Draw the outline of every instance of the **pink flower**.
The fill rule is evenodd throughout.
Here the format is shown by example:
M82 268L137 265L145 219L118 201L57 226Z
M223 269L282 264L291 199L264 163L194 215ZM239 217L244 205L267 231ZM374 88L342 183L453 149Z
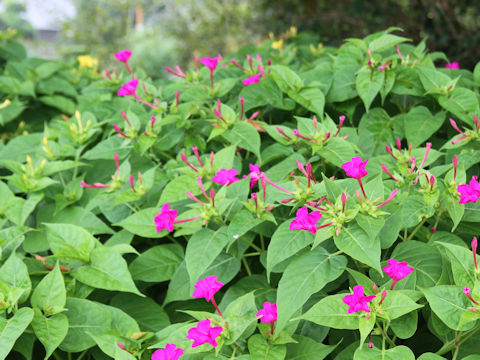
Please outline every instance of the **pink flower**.
M361 311L362 310L370 314L370 309L367 304L374 299L375 295L368 296L364 296L364 288L360 285L356 285L353 289L353 294L347 295L343 297L342 301L349 306L348 312L349 314Z
M211 319L205 319L197 323L197 327L188 330L187 339L194 340L192 347L196 347L208 342L214 347L218 346L216 339L220 334L223 330L221 326L217 326L212 328L210 326Z
M347 176L357 179L359 179L367 175L368 173L365 169L365 167L369 159L368 159L363 162L362 161L361 157L353 157L349 162L342 164L342 169L344 169L346 173Z
M193 298L205 298L209 302L214 296L224 285L222 282L217 281L217 276L207 276L205 279L197 281L198 282L194 285L195 289L193 293Z
M459 204L464 204L470 202L476 203L478 200L480 196L480 185L478 181L478 177L477 176L473 176L469 184L465 184L457 186L457 191L460 193L461 197Z
M166 344L165 348L163 349L159 349L154 352L151 357L151 360L175 360L179 359L179 357L183 355L184 351L183 349L179 348L174 344Z
M276 321L277 321L277 304L275 303L264 302L263 307L263 309L260 309L256 314L257 317L260 317L260 321L266 323L272 323Z
M391 291L393 288L398 281L408 276L412 272L414 271L414 268L409 267L407 261L399 262L395 259L390 259L386 262L388 262L388 266L381 268L389 277L393 279L393 284L392 282Z
M247 86L251 85L260 81L260 74L256 74L243 80L242 83Z
M155 223L157 231L157 232L161 232L163 229L167 229L171 233L174 229L175 217L176 219L178 212L178 210L174 209L169 210L169 204L167 203L162 206L161 211L155 218Z
M317 229L316 224L320 219L322 215L320 211L312 211L309 215L307 206L303 206L297 210L296 217L290 224L289 230L306 230L316 234Z
M245 177L250 177L250 189L252 189L256 184L261 177L262 175L259 165L253 164L250 163L249 166L250 171L249 175L245 175L242 177L247 178Z
M453 63L449 63L445 64L445 68L452 69L460 69L459 64L458 62L451 62Z
M218 183L222 185L230 185L235 182L239 181L238 177L237 179L236 177L238 173L237 170L233 169L228 169L230 170L224 169L220 169L212 179L212 181Z
M117 94L119 96L134 96L136 93L136 89L138 85L138 79L133 79L135 80L132 80L123 85L122 86L118 91Z
M132 52L132 51L127 49L116 53L114 55L117 60L121 62L127 62L131 56Z
M210 71L214 71L216 68L218 64L218 57L211 58L209 57L205 57L200 60L201 63L207 67Z

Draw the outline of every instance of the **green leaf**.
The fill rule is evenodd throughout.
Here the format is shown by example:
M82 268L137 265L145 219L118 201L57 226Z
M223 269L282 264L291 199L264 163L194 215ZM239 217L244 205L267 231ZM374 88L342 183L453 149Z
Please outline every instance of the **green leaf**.
M418 286L427 287L434 287L440 278L442 273L442 257L436 248L432 245L417 241L410 241L406 242L402 242L397 245L391 256L391 258L397 259L399 261L407 261L410 267L415 268L416 283ZM405 280L400 280L399 283Z
M230 240L227 235L228 227L221 227L219 230L215 231L208 229L202 229L194 234L189 240L187 246L185 256L185 260L191 284L194 284L200 277L203 272L208 268L229 242Z
M449 76L433 68L417 67L417 72L424 88L427 93L440 93L440 89L444 89L444 91L453 83Z
M95 345L95 341L87 333L97 334L101 334L111 329L112 318L111 314L100 305L90 300L74 298L67 298L66 305L67 311L65 314L68 319L68 331L67 335L61 344L60 349L66 352L80 352L86 350Z
M375 108L364 114L361 119L358 128L358 135L361 140L358 145L360 149L368 155L383 155L385 152L385 144L390 144L394 143L393 123L393 119L388 115L384 109L379 108ZM369 138L369 142L365 140Z
M260 163L260 137L257 131L254 126L246 122L238 122L229 130L222 135L227 140L233 145L242 147L246 150L251 152L256 155Z
M343 227L339 236L334 236L335 245L336 245L338 249L357 260L372 267L381 273L380 264L380 255L381 251L380 246L380 241L378 237L370 238L367 232L366 232L356 224L348 227Z
M314 236L311 232L304 230L290 230L289 227L292 220L288 220L279 225L273 234L267 252L267 275L269 276L271 271L274 269L274 266L287 259L313 242Z
M92 160L97 160L101 159L106 160L111 160L114 158L114 154L117 153L121 159L127 156L130 151L130 147L126 145L124 139L120 137L116 136L112 136L102 141L89 150L85 152L82 156L83 159Z
M43 345L46 351L45 360L49 359L55 350L62 342L66 337L68 330L68 321L67 316L61 313L48 317L44 316L39 308L34 308L34 316L32 322L32 327L38 339Z
M475 67L473 73L474 80L478 87L479 85L480 87L480 62L478 62Z
M412 227L420 223L425 217L428 218L434 214L434 209L427 206L422 195L417 194L411 195L404 201L402 205L403 209L402 227Z
M409 39L390 34L386 33L388 34L384 34L370 42L368 48L373 52L380 52L391 49L396 45L397 45L404 42L410 41Z
M321 149L318 152L319 155L326 160L339 167L344 163L351 160L356 154L355 150L351 143L339 137L330 138L330 139L326 145Z
M228 227L228 237L232 239L234 235L238 237L243 235L256 226L263 222L263 220L254 215L249 211L245 209L242 209L234 216L230 223Z
M418 312L412 311L393 320L390 324L392 330L397 337L401 339L406 339L412 337L415 333L417 329L418 321Z
M62 311L66 302L66 291L63 277L57 263L54 269L49 272L40 282L33 291L31 301L32 306L43 310L46 315L52 315Z
M432 310L443 322L446 325L453 330L460 331L466 331L472 328L475 324L475 322L470 322L466 324L461 324L460 321L463 314L469 311L468 308L471 304L469 299L463 294L463 286L440 285L436 285L438 286L426 289L421 289L423 292Z
M73 101L66 97L57 95L52 95L54 96L43 96L38 98L39 101L45 104L55 108L68 115L72 115L75 111L76 107L76 105Z
M321 325L338 329L347 329L354 330L359 328L359 314L356 313L348 314L348 306L341 299L348 294L338 294L336 295L327 296L311 307L306 313L301 316L301 318L315 323Z
M250 353L251 360L281 360L285 359L286 353L286 345L274 345L267 343L266 339L260 334L256 334L249 338L248 343L248 349Z
M195 195L198 195L202 192L194 176L182 175L175 178L166 185L163 190L158 204L161 205L174 202L189 198L186 194L187 190ZM153 223L153 217L152 220Z
M327 102L341 102L355 98L358 94L356 90L356 75L357 71L361 68L361 65L355 64L347 65L335 70L333 74L333 80L332 85L328 93L326 98Z
M456 284L464 286L474 287L475 281L474 268L475 270L472 252L471 250L464 247L452 244L441 242L436 242L436 244L443 246L446 250L447 255L450 261L453 275Z
M50 224L44 224L47 228L47 237L50 248L55 256L64 259L73 259L88 262L90 258L90 252L94 249L96 241L94 237L86 230L78 226L70 224Z
M314 251L306 250L294 258L287 267L279 283L277 295L278 320L276 326L277 335L282 330L295 312L304 305L311 295L321 290L324 286L338 278L344 271L348 260L343 256L336 256L332 257L325 249L318 247Z
M257 308L253 292L249 292L233 301L229 304L224 313L225 319L228 323L228 328L230 332L230 338L228 339L228 343L233 343L237 341L248 328L257 323L257 316L256 318ZM255 325L252 329L252 333L255 329Z
M286 66L280 65L274 65L270 67L271 75L274 80L278 86L282 91L286 93L290 91L290 90L297 91L303 86L303 82L296 72L295 72Z
M304 87L298 92L291 90L287 92L288 96L308 110L312 112L321 118L323 118L323 114L325 103L325 97L321 90L315 87Z
M110 312L112 316L112 329L114 329L121 333L124 336L129 336L136 332L139 332L140 330L139 326L136 320L122 310L120 308L103 304L100 304L103 308Z
M0 321L0 360L4 360L10 352L14 345L17 339L20 337L32 320L34 315L34 311L30 308L26 307L22 307L16 312L14 316L7 321Z
M20 304L26 301L30 293L32 287L30 278L28 272L27 267L22 260L19 259L15 252L12 252L9 258L5 262L0 269L0 281L7 285L11 287L15 290L16 298L12 300Z
M413 353L408 347L402 345L383 351L376 347L371 349L366 347L359 349L355 352L353 360L411 360L415 360L415 357Z
M369 317L363 316L359 317L359 321L360 341L360 347L362 347L367 337L369 336L373 329L376 323L376 317L375 313L369 315Z
M111 302L111 306L122 310L138 322L138 324L143 331L159 331L170 324L169 317L162 307L150 298L141 297L126 293L119 293L112 298Z
M368 112L371 104L375 98L378 94L383 85L384 81L384 73L379 71L372 71L370 68L366 67L357 74L356 81L356 89L365 106L366 111Z
M286 358L290 360L321 360L327 357L338 345L326 345L319 343L312 339L308 337L298 335L293 337L298 343L291 343L287 345L287 353Z
M423 106L417 106L412 109L403 117L404 121L405 134L408 142L413 144L415 148L431 137L442 125L445 119L445 112L439 112L434 115L429 111L429 109Z
M382 309L389 320L393 320L422 307L421 305L417 304L408 296L403 294L398 291L393 291L387 290L387 295L382 304Z
M128 270L127 264L120 254L107 247L102 246L93 250L91 253L91 261L90 265L80 267L73 271L73 276L78 280L87 285L97 288L114 291L120 291L129 292L143 296L138 290L135 285Z
M176 244L165 244L150 248L139 256L130 264L129 269L134 280L140 280L148 282L160 282L170 280L178 267L183 260L184 256L182 247Z
M432 353L428 352L430 353L425 353L420 356L417 360L446 360L445 358L433 353ZM465 360L466 360L466 358L462 359ZM469 360L473 360L475 359L471 359Z
M120 222L114 225L120 226L131 233L137 235L147 238L160 238L166 236L169 232L165 229L159 233L157 232L154 219L159 211L155 208L146 208L134 213Z
M468 89L464 88L455 88L452 92L448 97L442 95L438 100L439 104L445 109L453 114L458 118L468 124L472 124L473 116L480 112L480 108L477 96L474 92Z

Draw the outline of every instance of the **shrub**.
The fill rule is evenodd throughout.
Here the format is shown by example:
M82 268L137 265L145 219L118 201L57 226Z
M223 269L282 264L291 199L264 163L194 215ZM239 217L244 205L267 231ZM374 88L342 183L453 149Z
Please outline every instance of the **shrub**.
M2 168L0 305L4 315L0 337L0 358L5 358L12 349L29 359L42 357L40 343L49 357L66 358L78 352L78 358L155 359L294 359L469 359L478 354L480 283L476 255L480 198L478 146L480 66L473 72L434 64L443 54L425 52L425 44L409 45L407 39L385 31L360 39L349 39L339 49L317 47L300 34L282 42L269 40L253 51L243 50L233 56L197 59L195 68L166 67L177 79L160 88L130 62L128 50L116 55L127 66L117 75L112 72L84 86L76 95L71 116L53 114L42 130L15 137L0 150Z

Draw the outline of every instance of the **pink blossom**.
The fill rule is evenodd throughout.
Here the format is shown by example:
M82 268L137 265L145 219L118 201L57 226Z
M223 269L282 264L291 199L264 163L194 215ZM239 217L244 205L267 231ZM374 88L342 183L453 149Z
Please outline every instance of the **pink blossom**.
M260 81L260 74L256 74L243 80L242 83L247 86L251 85Z
M398 281L408 276L415 269L408 266L408 262L404 261L399 263L396 259L390 259L386 262L388 262L388 266L381 268L389 277L393 279L393 284L392 282L391 291L393 288Z
M214 71L216 68L218 64L218 57L211 58L209 57L205 57L200 60L201 63L205 66L211 71Z
M220 169L212 179L212 181L218 183L222 185L229 185L240 180L237 178L236 177L238 173L237 170L233 169Z
M349 314L361 311L366 311L364 312L370 313L370 309L367 304L374 299L375 295L368 296L364 296L364 288L360 285L356 285L353 289L353 294L347 295L343 297L342 301L349 306L348 312Z
M242 176L245 178L248 177L250 177L250 189L252 189L256 184L261 177L262 175L259 165L253 164L250 163L249 165L250 173L247 175Z
M478 181L478 177L477 176L473 176L469 184L465 184L457 186L457 191L460 193L461 197L459 204L464 204L470 202L476 203L478 200L480 196L480 185Z
M365 167L369 159L368 159L363 162L362 161L361 157L353 157L350 161L343 164L342 165L342 169L344 169L346 173L347 176L357 179L359 179L367 175L368 173L365 169Z
M271 323L277 321L277 304L275 303L264 302L263 307L263 308L259 310L256 314L257 317L260 317L260 321L264 323Z
M211 319L206 319L198 322L196 327L188 330L187 339L194 340L192 347L196 347L208 342L214 347L217 347L216 339L220 334L223 330L221 326L210 327Z
M167 229L171 233L174 229L174 225L178 212L178 210L174 209L169 210L169 204L167 203L162 206L161 211L155 218L155 223L157 231L157 232L161 232L163 229Z
M306 230L316 234L317 229L316 224L320 219L322 215L320 211L312 211L309 215L307 206L303 206L297 210L296 217L290 224L289 230Z
M208 276L202 280L198 280L196 284L194 285L195 289L193 293L193 298L205 298L208 303L214 296L224 285L222 282L217 281L217 276L213 276Z
M445 64L445 68L452 69L460 69L459 64L458 62L453 62Z
M133 96L136 94L136 90L138 85L138 79L134 79L121 86L117 93L118 96Z
M117 60L121 62L127 62L131 56L132 52L132 51L127 49L116 53L114 55Z
M183 349L179 348L174 344L166 344L165 348L163 349L159 349L154 352L151 357L151 360L175 360L179 359L179 357L183 355L184 351Z

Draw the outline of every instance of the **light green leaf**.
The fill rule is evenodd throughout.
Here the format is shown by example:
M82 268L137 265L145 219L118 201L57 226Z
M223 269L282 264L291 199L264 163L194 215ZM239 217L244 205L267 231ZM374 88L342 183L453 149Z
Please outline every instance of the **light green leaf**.
M170 203L189 198L186 194L187 191L193 193L194 195L198 195L202 192L194 176L186 175L182 175L175 178L167 184L164 188L158 204L160 206L166 203ZM153 217L152 220L153 223Z
M357 74L356 81L356 89L365 106L366 111L368 112L371 104L375 98L378 94L383 85L384 81L384 73L379 71L372 71L372 69L366 67Z
M246 122L237 122L229 131L224 133L223 136L226 139L233 145L242 147L246 150L251 152L256 155L259 162L261 162L260 157L260 137L257 131L254 126Z
M43 225L47 226L47 237L50 248L55 256L69 260L72 259L88 262L90 258L90 252L94 249L96 241L94 237L86 230L78 226L70 224L51 224L47 223Z
M380 349L376 347L371 349L366 347L359 349L355 352L353 360L411 360L415 360L415 357L412 351L408 347L401 345L403 346L397 346L393 348L389 349L384 352Z
M129 269L134 280L140 280L148 282L160 282L170 280L177 268L183 260L184 256L182 247L176 244L165 244L150 248L139 256L130 264Z
M249 338L248 343L248 349L250 353L251 360L281 360L285 359L286 353L286 345L274 345L267 343L266 339L260 334L256 334Z
M423 106L418 106L413 108L403 117L404 123L405 133L408 143L412 143L415 148L431 137L442 125L445 119L445 112L439 112L434 115L430 112L428 108Z
M3 318L0 322L0 360L4 360L10 352L14 345L17 339L20 337L32 320L34 315L34 311L30 308L26 307L22 307L16 312L14 316L7 321L6 322Z
M32 322L32 327L37 337L45 348L46 354L44 359L47 360L66 337L68 330L68 321L67 316L61 313L49 317L45 317L39 308L34 308L34 316Z
M16 301L20 304L26 301L30 293L32 287L30 278L28 272L27 267L22 260L19 259L15 252L12 252L9 258L5 262L0 269L0 281L14 289L17 298L11 300Z
M31 301L32 306L43 310L46 315L52 315L62 311L66 302L66 291L63 277L59 268L58 263L54 269L49 272L40 282L33 291Z
M238 340L252 324L256 324L257 320L256 314L257 312L257 307L255 301L255 297L253 292L249 292L233 301L229 304L224 313L225 319L228 323L228 327L230 332L230 337L227 343L233 343ZM252 327L252 332L256 328Z
M287 352L286 359L291 360L321 360L328 356L338 345L326 345L317 342L308 337L298 335L293 337L298 343L291 343L287 345Z

